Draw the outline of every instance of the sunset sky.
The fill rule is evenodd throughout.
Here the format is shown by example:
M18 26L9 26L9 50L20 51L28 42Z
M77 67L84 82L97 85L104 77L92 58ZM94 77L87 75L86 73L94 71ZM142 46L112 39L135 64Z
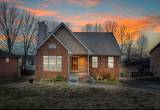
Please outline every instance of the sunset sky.
M133 30L139 31L144 33L149 39L150 47L152 47L157 44L156 43L160 41L160 0L8 0L8 2L16 4L16 6L20 8L31 12L35 14L35 15L44 19L60 21L67 22L71 24L72 31L81 31L81 26L85 25L87 23L101 23L107 20L115 20L119 23L127 25L127 26ZM4 1L5 0L0 0L0 1Z

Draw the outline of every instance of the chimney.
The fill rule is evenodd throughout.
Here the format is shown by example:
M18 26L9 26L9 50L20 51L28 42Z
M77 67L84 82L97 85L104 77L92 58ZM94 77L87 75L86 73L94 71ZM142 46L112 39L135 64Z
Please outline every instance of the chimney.
M45 37L47 37L48 30L48 26L46 25L44 21L40 22L38 22L38 46L43 40L44 42Z

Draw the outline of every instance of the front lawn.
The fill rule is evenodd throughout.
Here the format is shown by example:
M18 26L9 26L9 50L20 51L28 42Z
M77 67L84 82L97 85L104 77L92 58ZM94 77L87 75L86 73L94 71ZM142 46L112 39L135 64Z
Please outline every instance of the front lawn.
M102 81L97 81L97 83L107 84L118 85L123 85L123 83L121 81L117 80L100 80Z
M118 89L112 89L96 88L87 87L79 86L68 85L66 82L49 82L42 81L38 82L35 82L31 84L27 82L23 83L7 84L1 84L0 87L0 109L14 109L18 108L23 109L31 109L29 108L36 109L44 109L53 108L57 109L62 108L79 108L77 109L86 108L94 109L98 108L102 109L111 108L126 108L124 109L131 108L160 108L160 92L156 91L149 91L123 87Z

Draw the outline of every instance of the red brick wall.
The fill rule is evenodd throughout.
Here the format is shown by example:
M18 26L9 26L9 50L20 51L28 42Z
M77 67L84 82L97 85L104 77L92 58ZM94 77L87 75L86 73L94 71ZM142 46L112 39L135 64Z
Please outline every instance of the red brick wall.
M98 56L98 68L92 68L92 56L90 56L90 74L92 74L94 76L102 76L102 77L109 74L110 75L111 75L114 80L118 80L119 76L119 65L120 67L119 62L119 57L116 56L115 58L114 56L115 66L114 68L108 68L107 65L108 67L107 60L107 56Z
M47 42L40 47L37 52L36 59L36 70L35 74L36 72L35 77L37 79L46 78L50 78L54 77L58 75L61 75L65 77L66 78L67 78L68 72L68 54L67 54L68 52L61 43L58 42L54 37L50 37ZM54 56L62 56L62 71L60 72L53 72L43 71L43 56L51 56L49 55ZM56 49L49 49L48 46L49 44L53 44L53 42L56 46Z
M151 54L151 66L150 64L151 70L155 76L160 76L160 46L156 48Z
M9 62L6 62L6 58L2 58L1 60L0 58L0 77L14 77L18 76L18 59L9 58Z

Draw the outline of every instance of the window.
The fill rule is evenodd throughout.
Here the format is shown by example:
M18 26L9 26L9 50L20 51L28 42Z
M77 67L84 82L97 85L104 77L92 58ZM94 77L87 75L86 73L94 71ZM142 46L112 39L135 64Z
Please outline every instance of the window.
M62 56L43 56L43 70L46 71L56 71L60 72L62 69Z
M6 58L6 62L8 63L9 62L9 58Z
M108 68L114 68L114 57L108 57Z
M92 57L92 68L97 68L98 66L98 57Z

